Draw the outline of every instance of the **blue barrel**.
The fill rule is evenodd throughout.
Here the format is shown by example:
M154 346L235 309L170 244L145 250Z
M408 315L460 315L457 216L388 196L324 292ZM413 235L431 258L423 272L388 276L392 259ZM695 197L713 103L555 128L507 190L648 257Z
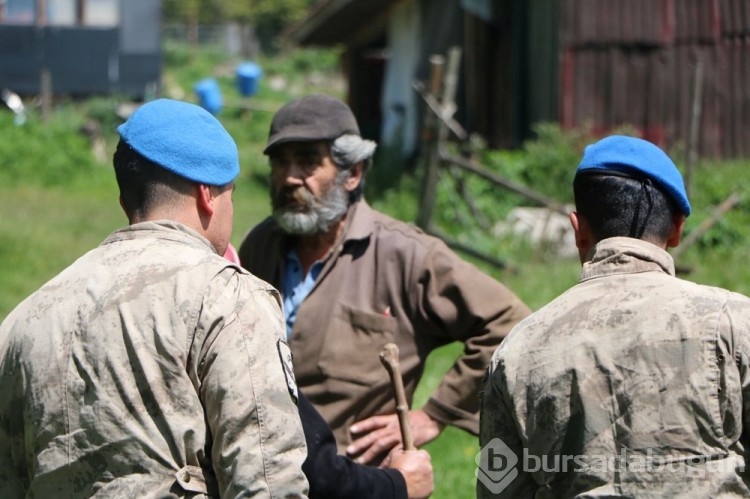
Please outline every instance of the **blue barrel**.
M223 105L223 101L220 88L216 79L208 78L198 82L194 87L194 89L199 101L199 105L212 114L217 115L220 111Z
M258 83L262 75L262 71L259 65L253 62L245 62L240 64L239 64L236 70L237 82L239 92L242 96L247 97L254 95L257 91L258 87Z

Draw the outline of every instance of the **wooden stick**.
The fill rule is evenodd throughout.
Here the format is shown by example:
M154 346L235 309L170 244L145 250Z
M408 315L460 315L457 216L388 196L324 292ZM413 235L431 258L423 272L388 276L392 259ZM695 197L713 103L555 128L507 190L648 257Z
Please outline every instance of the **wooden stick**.
M415 450L408 417L409 406L407 402L402 379L399 367L399 353L397 345L393 343L387 343L380 353L380 360L388 372L390 377L396 401L396 407L403 444L405 450Z

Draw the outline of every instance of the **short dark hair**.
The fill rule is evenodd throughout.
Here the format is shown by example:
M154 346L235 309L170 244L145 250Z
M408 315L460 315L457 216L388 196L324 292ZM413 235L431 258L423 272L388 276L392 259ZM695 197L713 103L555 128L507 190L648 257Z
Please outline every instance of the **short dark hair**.
M574 194L576 211L587 219L594 238L598 241L611 237L629 237L663 242L668 239L677 207L672 199L647 179L629 178L603 174L578 174L574 180Z
M178 195L188 194L191 190L194 183L170 171L151 161L137 152L124 140L120 140L113 156L113 164L124 210L128 218L142 218L155 208L171 201Z

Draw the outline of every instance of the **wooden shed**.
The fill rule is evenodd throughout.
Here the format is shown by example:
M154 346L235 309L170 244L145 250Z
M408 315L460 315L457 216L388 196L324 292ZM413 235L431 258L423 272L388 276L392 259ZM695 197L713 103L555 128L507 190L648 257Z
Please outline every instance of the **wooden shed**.
M426 80L430 54L445 54L450 46L461 46L463 54L458 97L458 120L470 131L482 135L492 147L515 147L531 135L534 122L555 121L566 127L588 126L601 133L626 124L637 128L645 137L666 148L685 146L693 135L698 154L709 157L741 157L750 156L750 0L464 0L322 0L290 35L301 45L344 45L350 102L369 135L408 154L416 149L422 110L421 100L411 86L413 80Z
M492 0L325 0L316 6L302 23L291 30L292 40L304 45L344 45L344 66L349 82L349 102L356 114L365 133L387 145L401 149L405 155L413 154L418 143L418 131L423 113L421 99L412 87L413 80L427 80L429 72L429 57L433 54L445 54L451 46L463 47L463 69L459 87L459 118L467 127L480 133L498 145L507 143L513 132L506 111L512 105L510 88L513 79L508 77L514 64L513 32L508 27L510 19L502 9L492 9Z
M149 0L0 0L0 88L7 88L20 94L39 94L43 85L49 85L52 93L78 96L97 94L121 94L139 98L148 93L158 93L161 75L161 1Z

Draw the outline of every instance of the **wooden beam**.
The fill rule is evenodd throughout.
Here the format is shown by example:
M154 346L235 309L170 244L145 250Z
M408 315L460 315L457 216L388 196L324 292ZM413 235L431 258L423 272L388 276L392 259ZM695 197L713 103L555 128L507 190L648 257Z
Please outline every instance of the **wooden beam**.
M466 254L500 269L508 270L514 272L516 269L504 261L479 251L472 247L452 240L435 228L432 228L424 232L439 238L451 248L455 250Z
M84 0L76 0L75 4L76 12L75 14L76 18L76 25L83 26L85 21L85 7Z
M438 138L437 124L433 113L429 111L424 120L424 129L422 134L423 148L424 180L420 197L419 211L417 215L416 224L426 231L431 225L431 219L435 201L438 178L439 178L438 167L439 158L437 142ZM441 55L433 55L429 60L431 69L430 82L430 92L436 92L442 87L444 59Z
M523 196L561 214L567 215L568 211L562 204L543 195L527 187L517 183L481 166L470 160L441 152L442 159L473 173L489 181Z
M443 122L457 138L463 141L468 139L469 135L463 127L451 116L444 112L434 95L425 91L424 86L421 82L414 82L412 85L422 98L429 109L433 114L429 116L435 116Z
M47 17L46 13L47 9L47 0L36 0L35 9L35 17L36 25L40 27L46 25L47 21Z

